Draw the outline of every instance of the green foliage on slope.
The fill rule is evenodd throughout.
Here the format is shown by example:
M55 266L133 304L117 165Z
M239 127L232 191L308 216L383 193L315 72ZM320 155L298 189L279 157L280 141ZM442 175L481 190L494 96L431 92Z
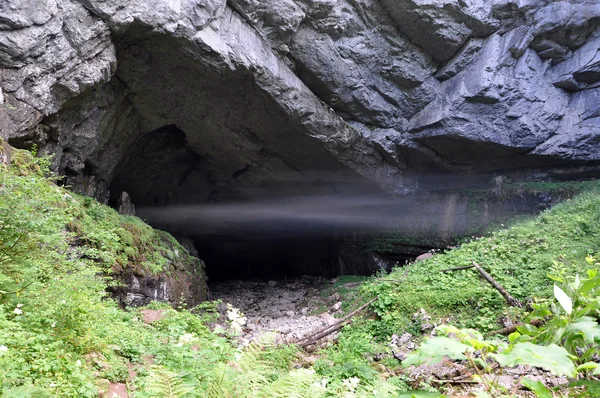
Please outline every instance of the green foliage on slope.
M94 380L99 377L118 379L127 374L126 361L135 359L145 350L143 334L135 326L135 315L121 310L106 294L107 285L116 283L108 277L120 266L138 266L153 272L163 271L171 259L186 255L186 251L168 234L154 230L135 217L125 217L91 199L72 194L53 183L55 178L47 171L48 161L23 151L13 151L11 167L0 166L0 392L6 393L15 387L30 386L33 396L39 396L39 389L61 396L91 396L96 389ZM88 364L90 354L102 357L110 366L94 370Z
M96 396L105 386L102 381L127 383L130 394L140 397L317 396L396 396L409 389L409 381L401 373L398 362L386 352L388 335L409 331L419 335L422 319L412 317L421 307L437 321L451 322L461 327L473 327L483 331L497 328L500 317L525 318L525 310L508 309L502 297L472 269L440 274L441 269L468 265L475 260L522 302L552 297L553 283L546 275L552 270L567 278L580 272L586 255L598 256L600 249L600 194L593 189L534 218L474 240L444 254L410 265L409 271L399 267L389 275L374 277L362 285L362 295L379 298L372 306L375 317L355 322L344 329L336 343L317 353L316 364L299 366L299 350L292 346L276 346L269 339L243 348L229 335L212 332L206 325L215 320L214 303L207 303L195 309L173 309L165 305L152 305L151 310L162 310L163 318L150 324L143 323L143 309L122 309L105 292L115 282L109 275L132 266L148 272L169 272L169 265L188 254L169 234L154 230L135 217L121 216L110 208L56 186L44 159L35 159L27 152L15 151L12 166L0 169L0 395L11 397ZM543 339L534 329L519 338ZM129 376L132 369L138 373L136 377Z
M596 255L600 250L600 195L597 184L588 184L588 191L572 199L557 205L535 217L515 223L509 228L500 229L480 238L476 238L448 252L437 254L426 260L407 265L408 273L404 267L395 269L391 274L364 285L362 290L369 296L377 295L378 299L372 306L382 321L378 324L378 334L387 335L402 331L419 329L418 320L413 320L411 316L421 308L438 320L444 318L462 327L477 328L484 331L500 328L499 321L504 315L511 318L522 316L522 311L507 307L503 297L473 269L468 269L450 272L439 272L444 269L467 266L476 261L512 295L523 302L539 297L552 297L552 281L546 276L553 267L563 266L572 274L577 273L587 254Z
M55 185L54 178L47 170L48 162L21 151L14 151L11 167L2 166L0 179L0 395L10 397L95 397L111 383L127 383L129 393L135 397L260 397L291 396L302 397L341 396L347 393L373 397L373 391L394 393L399 388L376 377L369 380L349 377L337 379L328 378L311 368L295 368L291 365L298 359L298 349L293 346L275 346L270 340L240 348L233 336L212 331L205 325L215 321L215 303L206 303L194 309L173 309L165 304L153 304L149 310L161 312L162 318L150 324L143 323L143 309L122 309L106 293L108 287L116 283L110 276L124 267L137 267L152 272L169 272L168 264L187 253L169 234L154 230L135 217L123 216L89 198L81 197ZM132 370L137 373L136 377L129 376Z

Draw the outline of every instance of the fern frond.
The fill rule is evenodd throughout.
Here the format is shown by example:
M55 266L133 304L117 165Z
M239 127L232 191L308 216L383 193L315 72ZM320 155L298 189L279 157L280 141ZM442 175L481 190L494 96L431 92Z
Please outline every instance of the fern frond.
M181 376L162 367L154 364L150 369L148 377L149 381L146 387L146 392L158 398L181 398L195 390L196 386L187 381Z

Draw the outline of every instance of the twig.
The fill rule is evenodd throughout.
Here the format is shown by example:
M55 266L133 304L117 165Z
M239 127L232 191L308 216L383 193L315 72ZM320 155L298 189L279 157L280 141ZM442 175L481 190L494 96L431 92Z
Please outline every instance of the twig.
M527 325L527 323L518 323L518 324L489 332L485 335L490 336L501 334L504 335L508 335L518 330L516 328ZM532 320L529 324L535 326L539 326L544 323L544 321L540 319L534 319L536 320Z
M492 276L482 269L480 265L473 261L473 265L481 275L485 279L503 296L509 305L515 307L522 308L522 304L508 293Z
M467 269L474 268L474 265L470 265L466 266L462 266L460 267L443 269L438 272L441 272L443 273L448 272L455 271Z
M301 339L296 342L300 347L305 347L309 345L313 344L320 339L340 329L345 325L347 321L350 321L352 317L369 306L379 298L376 297L352 312L347 315L339 321L313 334L308 336Z
M433 382L443 384L479 384L479 382L475 380L440 380L432 379L431 382Z
M465 352L466 357L474 368L478 375L481 381L489 394L491 395L491 389L487 382L484 378L481 372L475 363L470 354L471 353Z

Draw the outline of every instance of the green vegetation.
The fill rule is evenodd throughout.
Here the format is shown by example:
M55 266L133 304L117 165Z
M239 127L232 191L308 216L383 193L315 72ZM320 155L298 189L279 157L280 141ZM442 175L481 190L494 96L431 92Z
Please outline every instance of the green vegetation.
M467 327L487 331L499 328L499 321L504 315L510 318L523 317L523 313L513 308L508 309L502 296L473 269L442 273L442 269L465 266L477 262L509 292L524 303L536 297L550 297L552 293L552 281L546 276L551 267L564 266L572 275L578 271L586 255L596 255L600 249L600 196L595 189L558 205L534 218L517 223L510 228L495 231L488 235L475 239L445 253L411 265L405 279L403 275L407 270L398 268L388 276L366 285L362 289L369 295L379 297L373 308L381 319L379 334L386 335L414 329L411 316L421 308L438 320L450 317L452 322L461 327Z
M174 261L188 254L169 234L154 230L135 217L122 216L89 198L81 197L55 185L55 178L47 172L48 161L22 151L13 151L11 167L2 167L0 186L0 395L8 397L94 397L102 390L106 393L109 383L126 383L133 397L193 397L296 396L300 397L339 396L353 392L367 396L378 395L372 391L395 393L397 387L378 378L362 381L357 378L330 380L309 367L296 368L291 365L299 360L299 350L293 346L277 346L269 340L243 348L237 346L233 327L228 331L210 330L206 325L216 320L215 303L205 303L193 309L181 307L176 310L165 304L152 304L146 310L161 311L162 318L150 324L143 323L143 309L123 309L107 295L107 288L117 282L111 277L126 267L137 268L145 272L169 272ZM236 320L233 316L228 322L233 326Z
M154 230L137 218L118 215L115 211L88 198L84 198L57 187L47 171L49 160L36 158L28 152L13 151L12 165L1 170L0 193L0 349L0 391L9 396L15 387L15 396L40 396L42 390L57 396L92 396L96 390L95 379L121 380L127 373L126 362L136 360L145 351L143 329L135 314L120 310L116 303L106 297L107 287L116 283L110 276L125 267L137 267L146 272L169 272L171 267L179 261L191 261L183 248L168 234ZM103 358L97 364L92 358Z
M583 396L590 396L598 370L600 263L600 195L595 184L585 184L585 192L532 218L465 243L455 249L390 273L367 279L339 277L327 295L340 294L347 312L373 297L377 297L366 317L357 319L341 331L336 342L309 355L293 345L276 345L271 337L241 348L235 336L242 315L230 308L228 320L217 320L230 328L208 328L220 317L214 302L206 302L195 308L154 303L143 309L122 309L106 292L124 270L151 274L172 272L178 263L190 262L202 267L169 234L154 230L135 217L122 216L106 206L58 187L48 169L48 160L22 151L13 151L11 167L0 166L0 395L8 397L93 397L113 383L126 383L131 397L305 397L440 396L428 383L412 380L403 367L446 356L464 361L480 378L489 397L511 394L481 378L498 367L526 364L546 368L552 372L582 378L565 388L588 388ZM430 339L402 363L392 356L388 345L392 334L410 333L420 338L424 321L439 325L438 336ZM472 269L441 273L442 269L464 266L476 261L524 305L524 309L508 307L502 296ZM524 323L509 339L484 337L482 333L499 328L502 317ZM554 392L542 383L524 378L520 383L543 398ZM154 322L143 322L148 310L159 316ZM551 363L533 360L542 352ZM431 321L414 313L429 314ZM535 327L528 322L541 321ZM416 388L427 391L409 392Z
M591 379L600 374L600 363L592 361L600 352L600 327L597 320L600 315L600 275L597 270L600 265L591 255L586 258L589 268L586 277L580 279L579 275L567 276L565 267L558 267L550 277L560 285L554 285L554 298L541 300L533 304L534 311L529 315L529 322L517 327L517 331L509 335L509 342L498 340L486 340L479 331L471 329L458 329L452 326L442 325L437 328L437 336L426 338L422 345L402 362L404 367L425 363L440 363L446 358L466 361L477 375L476 380L482 384L488 396L501 397L511 397L507 389L498 383L496 378L486 376L501 367L523 365L542 368L557 376L567 376L574 378L580 374L585 379ZM581 386L585 386L588 394L600 388L600 380L585 380L568 384L554 390L566 390L566 396L577 394ZM523 376L519 382L540 397L553 397L552 391L541 382ZM537 321L542 326L536 327L531 323Z

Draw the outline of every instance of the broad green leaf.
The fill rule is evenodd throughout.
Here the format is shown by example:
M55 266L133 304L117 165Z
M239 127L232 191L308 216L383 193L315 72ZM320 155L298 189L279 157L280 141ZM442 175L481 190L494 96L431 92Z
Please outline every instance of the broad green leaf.
M533 380L528 378L521 379L521 384L527 388L535 393L537 398L553 398L553 394L542 382Z
M474 351L472 347L451 338L440 336L427 338L417 350L407 356L407 357L402 363L403 367L425 363L430 364L441 362L446 357L458 360L463 360L467 359L464 353Z
M521 335L522 337L521 333L517 332L512 332L514 333L510 333L508 337L510 343L512 343L516 341Z
M593 362L587 362L583 364L582 364L577 367L577 371L580 372L586 370L596 369L597 371L600 366L600 364Z
M517 326L517 331L522 334L530 335L539 333L538 329L536 326L529 324L522 324L524 325Z
M600 327L594 318L588 317L582 317L576 320L578 321L572 323L567 326L567 332L576 333L580 334L584 338L587 343L593 343L596 339L600 339Z
M558 376L564 375L574 377L577 372L569 354L565 349L554 344L547 346L540 346L528 342L514 344L510 349L497 354L490 354L496 359L500 365L505 366L528 365L543 368Z
M564 310L570 315L572 312L572 301L570 297L559 287L556 285L554 285L554 294L557 300Z

